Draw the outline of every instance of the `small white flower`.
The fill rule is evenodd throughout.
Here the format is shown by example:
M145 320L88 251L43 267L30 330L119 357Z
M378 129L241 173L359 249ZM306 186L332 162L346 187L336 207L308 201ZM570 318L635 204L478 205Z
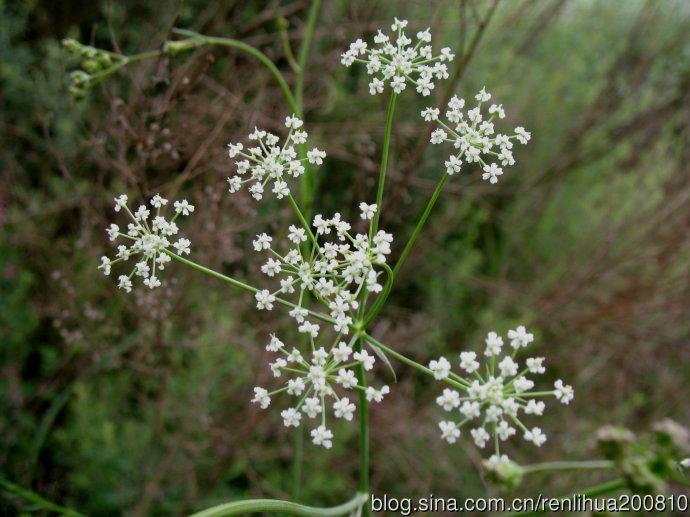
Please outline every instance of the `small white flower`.
M285 122L285 126L290 129L298 129L303 126L303 121L294 115L291 115L286 117Z
M421 115L426 122L437 120L440 113L440 111L438 108L428 107L422 111Z
M301 414L294 408L289 408L282 411L281 414L283 421L285 427L299 427L301 420Z
M479 102L486 102L490 100L491 96L490 94L486 92L485 88L481 88L483 89L475 96L475 99Z
M184 216L187 216L194 212L195 208L193 204L192 206L187 200L182 200L180 201L175 201L174 206L175 212Z
M271 294L268 290L264 289L255 293L256 305L258 309L263 310L272 310L275 300L275 296Z
M272 237L268 236L265 232L261 234L256 236L256 238L253 243L254 250L258 252L261 251L270 249L272 240Z
M433 372L435 380L441 380L448 377L450 371L451 365L449 361L445 357L441 357L437 360L430 360L428 367Z
M430 143L435 144L440 144L444 142L447 138L447 132L442 129L438 128L431 133L430 139Z
M274 362L269 364L269 365L274 377L278 378L282 376L282 369L287 367L287 361L282 358L277 358Z
M557 400L566 405L574 398L574 391L572 387L564 384L562 380L558 379L554 384L555 389L554 394Z
M385 84L383 81L378 78L374 77L369 83L369 94L374 95L382 93L384 88Z
M287 385L287 393L291 395L300 396L304 391L306 387L305 383L302 377L293 379L289 379Z
M307 156L308 160L311 164L321 165L323 162L323 160L326 156L326 152L322 151L317 148L315 148L307 152Z
M476 359L477 355L475 352L460 352L460 367L468 373L472 373L478 370L480 365Z
M503 343L503 339L495 332L489 332L485 341L486 346L485 353L486 357L496 356L500 354L502 349Z
M531 380L524 377L519 377L514 381L514 385L516 392L521 393L527 392L533 388L535 384Z
M158 194L155 194L151 200L151 205L157 209L162 207L166 205L168 201L167 199L163 198Z
M254 387L254 397L251 402L258 403L262 409L266 409L270 404L271 400L267 390L263 388L259 387Z
M532 414L542 416L545 408L545 403L542 401L535 401L534 399L530 399L525 407L525 414Z
M342 418L350 422L353 418L353 414L355 409L355 405L349 401L348 397L344 397L337 401L333 405L334 413L337 418Z
M456 423L449 421L442 421L438 423L442 433L441 438L445 440L451 444L455 443L460 436L461 432Z
M469 419L476 418L480 416L481 412L481 407L479 402L465 401L460 408L460 412Z
M340 342L338 346L334 348L332 352L334 360L338 363L342 363L348 360L349 357L352 353L352 348L348 346L345 342Z
M436 400L437 404L447 411L451 411L452 409L457 408L460 404L460 396L459 392L446 388L443 392Z
M458 157L452 155L445 161L446 171L447 175L453 175L454 173L458 173L461 171L462 161Z
M511 377L516 375L518 370L518 365L511 357L507 356L498 364L499 368L503 377Z
M366 350L362 350L361 352L355 352L353 355L354 360L362 363L363 367L367 372L373 368L375 362L375 358L371 355L370 356Z
M484 172L482 175L482 180L488 180L492 184L496 184L498 181L498 177L503 174L503 170L499 167L498 167L496 163L492 163L489 165L484 165L483 168Z
M391 87L396 94L400 94L406 87L405 77L397 75L395 76L394 76L390 84Z
M266 350L272 352L277 352L282 349L284 348L284 343L278 338L274 335L272 334L268 345L266 345Z
M119 281L118 287L128 293L131 292L132 288L132 283L130 279L125 275L120 275L118 279Z
M307 240L306 232L303 228L299 228L294 225L290 225L289 230L288 239L295 244L299 244Z
M496 433L502 441L506 441L512 435L516 434L516 430L506 422L508 421L502 420L496 428Z
M376 390L376 389L370 386L366 388L366 393L365 391L366 399L369 401L381 402L384 396L388 394L390 391L389 387L385 384L380 390Z
M114 224L111 224L109 228L106 231L109 237L110 241L112 241L116 240L119 234L119 229L118 225Z
M317 428L311 431L312 441L315 445L319 445L325 447L323 448L329 449L332 447L332 443L333 433L329 430L323 425L322 425Z
M191 242L185 238L180 238L177 242L173 244L179 255L190 254L191 250L190 249Z
M508 337L511 341L510 340L510 344L514 349L518 349L527 346L534 341L534 337L532 333L527 333L525 326L521 325L514 330L508 330Z
M543 365L544 357L538 357L534 358L526 358L526 365L530 373L537 374L543 374L546 370Z
M479 428L471 429L470 433L477 447L484 448L486 444L489 440L490 436L486 430L482 427Z
M302 407L302 411L306 413L309 418L314 418L321 413L322 409L321 402L319 398L315 397L310 397L305 399Z
M104 275L108 276L109 274L110 276L111 268L111 260L107 257L102 255L101 259L101 263L98 267L98 268L103 270Z
M528 143L531 138L531 133L527 132L523 127L516 127L515 129L515 133L519 142L524 145Z
M124 194L121 194L121 195L115 198L114 199L115 203L114 210L115 212L119 212L122 208L126 206L128 200L128 196Z
M243 145L240 143L235 144L231 143L227 144L229 158L235 158L243 149Z
M338 370L338 374L336 378L336 382L346 389L352 388L357 386L358 382L356 377L354 371L341 368Z
M371 220L377 212L377 204L372 204L370 205L364 202L359 203L359 208L361 212L360 217L365 220Z
M532 429L525 432L524 435L524 439L533 443L539 448L546 440L546 436L539 427L533 427Z

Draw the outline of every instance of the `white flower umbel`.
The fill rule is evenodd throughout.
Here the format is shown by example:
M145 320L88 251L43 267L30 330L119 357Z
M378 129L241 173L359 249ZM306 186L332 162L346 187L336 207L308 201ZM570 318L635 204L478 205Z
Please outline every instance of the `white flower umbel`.
M425 121L436 121L440 127L431 132L430 142L437 145L446 142L452 143L456 150L445 162L445 171L450 175L460 172L464 163L479 163L483 169L482 178L495 185L503 172L503 167L515 165L512 148L514 140L525 145L530 139L531 135L521 127L516 127L513 134L496 133L493 121L506 117L502 105L491 104L488 109L488 116L482 113L482 106L492 98L483 88L475 97L477 104L474 108L464 111L466 101L454 95L448 103L444 121L440 115L440 109L428 107L420 113Z
M271 183L270 188L274 195L279 199L286 197L290 192L287 181L289 177L296 178L305 173L304 160L312 164L321 165L327 153L316 148L308 151L306 158L299 159L295 146L305 144L307 139L307 133L302 129L303 123L300 119L293 115L286 118L285 125L288 130L288 134L283 144L279 146L280 138L272 133L262 130L256 129L249 135L249 139L254 142L249 148L245 149L242 143L228 144L228 154L231 159L237 158L236 164L236 176L228 177L229 193L238 192L244 184L251 183L249 190L253 198L258 201L262 199L267 187Z
M417 32L414 40L406 35L404 30L409 23L405 20L395 20L391 27L393 34L389 36L380 30L374 38L375 47L369 48L369 44L358 38L341 57L342 64L349 67L355 62L366 64L367 73L372 77L368 88L372 95L383 93L386 84L398 95L410 84L423 96L428 96L434 88L434 81L449 78L448 69L445 63L453 60L454 56L449 48L442 48L439 55L434 55L431 43L431 34L429 29Z
M484 355L486 359L485 367L481 369L476 352L462 352L459 357L460 373L450 371L450 363L444 356L429 362L430 375L451 385L451 389L446 387L436 401L445 411L460 414L454 419L446 419L439 423L442 439L454 444L460 435L460 429L466 425L470 427L470 435L475 444L482 449L493 440L496 457L500 457L500 443L520 432L523 438L539 447L546 441L546 436L539 427L526 427L522 421L525 415L542 415L546 405L540 398L553 396L563 404L568 404L574 396L572 387L564 384L562 380L557 380L552 391L534 391L535 382L527 376L544 374L543 357L528 357L522 369L516 359L517 352L533 341L533 335L527 332L524 325L508 332L510 350L503 346L504 339L495 332L490 332L486 337Z
M275 378L285 378L284 386L271 392L261 387L255 387L252 401L264 409L269 407L273 395L285 392L295 398L295 405L281 412L285 427L297 427L302 424L302 419L318 419L320 424L311 433L313 443L330 449L332 443L333 433L326 427L328 409L332 409L333 417L352 421L356 407L348 396L339 396L336 390L360 390L366 394L367 400L380 402L385 394L389 393L388 385L378 389L359 386L354 368L361 364L367 371L373 367L375 359L365 351L353 352L352 345L354 339L349 343L340 340L340 333L331 345L328 351L322 347L317 348L313 338L310 338L311 348L309 359L305 358L301 352L295 348L288 350L282 341L273 335L266 347L267 351L279 354L278 358L269 365Z
M133 213L127 205L128 199L124 194L115 198L114 212L126 211L132 221L122 231L117 224L112 224L105 230L111 241L121 240L124 244L118 245L115 260L105 256L101 258L101 263L98 267L106 275L111 274L111 266L133 258L136 262L129 275L120 275L118 279L118 287L128 292L132 291L133 284L132 279L137 276L142 278L144 285L152 289L161 285L158 272L165 269L166 264L172 260L168 252L182 255L190 253L191 242L185 238L180 238L173 242L173 238L180 232L175 221L180 215L186 216L194 212L194 206L185 200L174 202L174 216L169 220L161 215L161 210L169 201L157 194L150 200L150 206L142 205Z
M280 286L275 292L263 291L256 294L257 308L270 310L271 297L284 294L294 294L296 308L289 313L297 322L299 331L317 337L320 326L305 320L307 313L303 305L306 293L311 293L315 299L328 308L335 332L347 334L356 317L362 292L379 293L383 289L382 280L385 276L381 269L391 251L392 235L381 230L372 235L362 233L351 235L351 226L337 213L328 219L317 213L312 222L313 230L310 234L313 238L311 251L307 251L300 245L308 239L305 229L290 226L288 237L289 245L287 251L276 249L273 245L273 239L265 234L258 235L254 243L254 250L269 256L261 269L267 276L279 278ZM361 203L362 219L371 220L377 206Z

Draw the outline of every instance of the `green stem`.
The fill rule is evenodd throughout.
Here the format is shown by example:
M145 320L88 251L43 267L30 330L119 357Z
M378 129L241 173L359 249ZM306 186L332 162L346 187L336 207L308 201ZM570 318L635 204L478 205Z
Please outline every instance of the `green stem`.
M20 499L30 504L34 511L39 508L45 511L69 517L85 517L84 514L49 501L33 491L26 489L1 477L0 478L0 488L9 494L14 499Z
M368 334L363 333L363 338L372 345L402 362L403 363L414 368L428 376L434 377L434 372L425 366L399 353L380 342ZM466 387L449 377L447 377L442 381L460 390L466 390Z
M310 239L312 244L318 253L318 243L315 236L312 231L310 223L307 220L300 209L299 205L297 203L291 193L288 195L288 199L291 206L301 223Z
M440 195L449 177L447 173L444 172L434 192L428 202L412 234L406 244L392 271L387 266L385 266L390 273L384 290L376 300L375 304L370 311L365 320L364 326L365 330L384 306L390 294L393 281L422 231L428 218Z
M243 290L255 293L259 292L259 289L227 276L192 261L184 258L166 249L165 253L175 260L196 270L223 281ZM336 321L326 315L309 310L307 310L308 314L317 319L333 324ZM291 308L298 307L293 303L276 296L275 301L279 304Z
M434 192L428 202L413 232L405 246L393 269L394 277L398 273L408 255L420 234L428 218L440 195L449 176L448 174L444 172Z
M388 106L384 138L380 168L376 199L377 209L372 221L371 230L371 236L376 234L382 209L382 204L385 181L387 170L388 159L394 114L397 95L396 93L391 93Z
M180 29L173 29L174 33L190 37L199 45L220 46L234 48L248 54L253 57L267 68L278 84L279 88L290 108L294 113L299 114L300 110L296 100L291 91L284 77L278 69L264 53L252 46L235 39L219 37L212 37L203 35L190 30Z
M190 517L222 517L263 512L279 512L291 515L311 517L345 516L355 512L365 504L369 499L367 494L358 493L351 500L338 506L326 508L320 508L307 506L288 501L265 499L246 500L228 503L210 508L194 514Z
M361 362L355 367L359 386L363 389L358 390L359 400L359 407L360 433L359 438L360 460L360 470L359 474L360 478L359 489L361 493L368 493L369 489L369 416L368 412L369 406L366 396L366 380L365 371ZM361 353L363 346L363 336L355 343L355 350ZM368 501L363 505L363 515L367 516L371 514Z
M389 295L392 285L394 274L390 267L387 264L383 263L379 264L386 272L387 276L385 285L382 292L376 299L372 307L365 317L363 325L363 329L366 329L371 322L379 313L382 309Z
M302 471L304 436L304 431L302 426L298 426L294 431L293 457L292 470L292 486L291 495L293 499L298 500L300 495Z
M522 469L525 474L549 471L576 470L588 470L609 469L614 467L614 463L612 461L604 460L594 460L590 461L566 461L548 462L523 466Z

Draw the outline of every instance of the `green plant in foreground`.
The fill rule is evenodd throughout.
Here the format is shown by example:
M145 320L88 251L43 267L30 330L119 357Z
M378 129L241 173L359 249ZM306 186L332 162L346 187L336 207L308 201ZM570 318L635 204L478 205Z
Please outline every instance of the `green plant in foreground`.
M279 394L293 397L294 403L281 412L285 426L299 427L306 419L317 419L311 431L312 443L329 449L334 437L328 426L327 415L352 421L357 412L360 428L360 492L349 502L332 509L311 508L284 501L242 501L207 510L198 515L229 515L259 511L279 511L300 515L343 515L362 510L368 514L369 472L369 403L379 402L391 391L388 386L372 387L367 376L377 358L389 365L394 359L447 386L436 401L444 409L460 419L440 421L441 437L451 444L459 440L462 425L474 426L469 433L478 448L492 443L493 453L484 465L492 480L510 489L518 485L524 475L548 470L625 468L639 474L626 476L629 481L641 476L640 457L623 461L568 462L522 467L501 454L500 443L520 432L523 438L539 446L547 439L539 427L526 428L519 414L539 416L545 409L541 397L554 396L566 405L573 397L573 389L559 380L551 390L533 390L535 382L526 376L544 373L543 357L527 357L520 368L521 352L534 338L522 325L507 335L511 351L505 354L503 338L491 331L487 336L483 367L473 352L461 352L458 363L463 373L451 372L451 362L443 356L424 366L370 335L369 328L386 303L404 261L420 235L448 179L473 162L483 169L482 179L495 185L507 166L514 165L513 144L526 144L532 135L519 126L512 134L497 133L495 125L506 115L501 105L491 104L485 114L481 108L492 99L484 88L476 96L477 106L465 111L465 101L457 97L450 99L442 122L439 108L426 108L421 115L439 126L431 135L431 144L451 144L454 150L446 161L437 186L394 265L387 262L393 248L393 236L379 228L397 97L409 86L425 97L432 93L436 81L448 78L448 65L455 58L449 48L434 54L429 30L419 31L413 39L405 33L407 21L395 19L390 36L379 30L372 46L358 38L342 56L343 65L363 64L372 78L368 88L372 95L389 95L376 198L360 201L361 221L347 222L339 214L311 216L312 168L321 164L326 153L318 149L307 150L301 103L303 79L319 3L313 3L298 61L290 59L297 76L294 92L275 65L259 50L236 40L205 36L182 30L175 31L187 39L166 42L161 50L124 57L67 40L64 48L81 59L81 69L72 74L72 93L77 97L130 63L205 46L224 46L243 51L257 59L274 77L288 105L285 139L255 127L245 143L228 144L228 153L238 172L227 180L231 194L246 186L255 201L271 195L288 202L297 220L285 229L285 240L259 233L253 243L255 251L267 256L261 270L279 283L274 290L262 289L210 269L183 256L191 253L191 241L185 238L173 239L178 233L177 218L195 211L185 199L173 203L175 215L168 219L162 214L168 201L157 194L149 204L130 210L126 194L115 198L115 210L130 217L125 229L113 224L106 230L111 240L121 239L115 259L103 258L100 267L107 276L114 266L135 258L134 268L119 277L119 287L130 292L137 276L151 290L161 285L160 273L172 260L252 294L258 310L271 310L278 306L288 309L306 346L289 347L273 334L266 348L279 356L270 366L275 377L286 378L285 386L271 390L255 386L253 402L266 409ZM291 182L300 181L300 195L292 195ZM346 394L349 389L356 393L357 405ZM611 489L637 485L615 482ZM660 489L660 484L648 483L651 490Z

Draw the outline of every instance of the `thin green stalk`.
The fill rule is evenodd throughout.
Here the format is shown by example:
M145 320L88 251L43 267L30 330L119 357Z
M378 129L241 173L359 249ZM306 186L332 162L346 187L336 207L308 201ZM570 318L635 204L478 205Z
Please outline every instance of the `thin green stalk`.
M365 391L366 385L367 387L364 366L360 362L355 368L359 386L363 388L358 390L359 400L359 406L358 410L360 427L359 442L360 456L359 489L361 493L369 493L369 406ZM361 353L363 346L363 336L355 343L355 350ZM364 503L363 510L363 515L367 516L370 515L368 500Z
M304 77L320 5L320 0L313 0L310 6L302 41L300 45L298 60L294 65L295 74L294 93L296 108L296 114L299 118L304 119L303 97L304 91ZM311 215L315 186L313 172L308 162L305 162L305 172L300 179L300 195L306 218L290 195L291 204L301 218L302 223L311 236L313 245L317 246L316 241L311 234L311 229L307 221L311 219ZM292 467L293 483L292 497L297 500L300 494L302 471L304 434L302 428L296 428L295 433L295 450ZM306 158L307 146L303 144L298 146L298 155L300 159ZM290 43L284 31L286 49L291 53Z
M420 234L428 218L440 195L449 176L446 172L444 172L434 192L428 202L415 228L393 269L393 275L396 276Z
M386 353L389 354L405 364L419 370L423 373L433 376L433 372L431 370L417 362L399 353L380 342L368 334L365 333L363 336L368 342L377 347Z
M253 293L259 292L259 289L227 276L192 261L184 258L166 249L165 253L175 260L196 270L223 281L243 290ZM335 320L329 316L309 310L307 310L308 314L317 319L333 324ZM281 305L291 308L296 308L295 304L276 296L275 302Z
M362 333L364 339L372 345L402 362L405 364L414 368L428 376L434 377L434 372L425 366L399 353L380 342L368 334ZM466 386L449 377L447 377L442 381L460 390L466 390Z
M377 210L373 218L371 228L371 235L376 234L382 209L382 204L385 181L387 170L388 159L394 114L397 94L393 92L390 97L387 112L386 124L382 152L376 200Z
M288 195L288 199L291 206L307 233L314 247L318 249L318 244L316 238L311 230L311 226L303 214L299 206L295 200L291 193Z
M338 506L325 508L311 507L284 500L258 499L233 502L213 507L194 514L190 517L222 517L238 515L244 515L262 512L278 512L294 516L317 517L342 516L349 515L363 506L368 500L368 494L358 493L351 500Z
M394 274L390 267L385 263L383 264L378 264L386 271L387 277L384 287L380 295L376 299L372 307L365 317L363 325L363 329L366 329L371 322L379 313L382 309L389 295L392 285Z
M298 104L281 72L265 54L256 48L241 41L229 38L207 36L185 29L173 29L174 33L190 37L200 45L223 46L237 49L250 55L256 59L267 68L278 84L279 88L290 108L295 114L300 112Z
M526 474L551 471L576 470L602 470L614 468L614 462L607 460L593 460L591 461L568 461L546 462L537 464L522 466L522 471Z
M302 477L303 449L304 441L304 431L302 426L299 426L294 429L293 454L292 467L292 486L291 495L294 500L298 500L300 496L301 483Z
M17 498L29 503L33 510L39 509L49 512L69 517L85 517L83 513L61 506L46 499L34 492L0 477L0 488L7 493L13 498Z

